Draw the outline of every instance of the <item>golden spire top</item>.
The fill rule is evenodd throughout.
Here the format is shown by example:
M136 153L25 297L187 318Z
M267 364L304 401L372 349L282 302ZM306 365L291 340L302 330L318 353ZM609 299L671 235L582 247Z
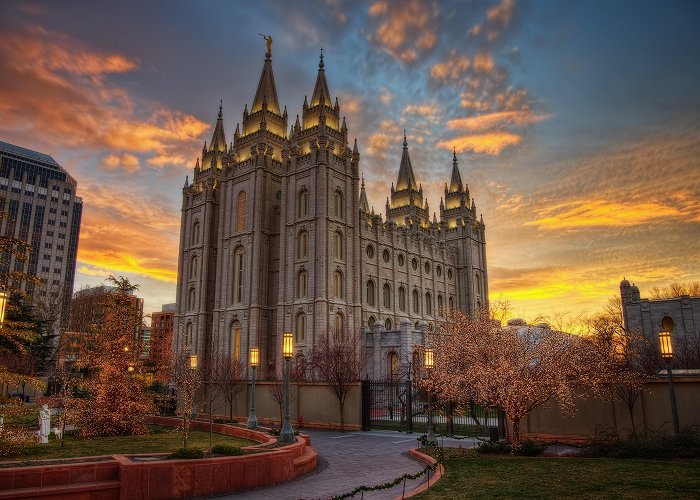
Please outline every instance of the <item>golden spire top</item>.
M268 56L269 58L271 55L271 50L272 42L273 40L271 35L270 35L258 34L265 39Z

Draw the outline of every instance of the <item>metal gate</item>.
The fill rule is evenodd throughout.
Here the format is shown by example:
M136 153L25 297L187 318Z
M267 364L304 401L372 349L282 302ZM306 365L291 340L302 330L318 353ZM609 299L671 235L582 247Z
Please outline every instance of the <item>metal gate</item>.
M395 381L387 380L377 381L363 380L362 385L362 430L381 429L423 433L427 433L428 416L431 411L435 432L439 434L462 436L505 437L505 427L502 411L492 408L486 408L473 403L462 405L429 397L428 392L419 388L411 381Z

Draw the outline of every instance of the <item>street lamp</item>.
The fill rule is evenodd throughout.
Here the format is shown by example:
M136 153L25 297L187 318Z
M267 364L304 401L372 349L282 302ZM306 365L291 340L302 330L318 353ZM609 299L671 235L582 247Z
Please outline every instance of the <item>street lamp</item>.
M431 392L430 388L428 388L428 420L427 439L428 443L436 441L435 436L435 432L433 424L431 405L432 407ZM424 367L428 372L428 378L430 378L431 371L434 367L434 351L430 348L426 348L424 355Z
M7 302L8 302L8 296L7 292L3 291L0 291L0 329L3 326Z
M195 354L190 354L189 357L189 365L190 369L195 370L197 369L198 365L198 356Z
M246 426L250 429L256 429L258 425L256 416L255 403L255 393L256 373L256 369L259 362L259 348L251 348L250 353L250 359L249 359L252 370L252 401L249 418Z
M293 354L293 334L290 332L283 332L283 355L285 362L285 408L284 421L280 432L279 441L281 443L286 444L294 442L294 434L291 426L290 419L290 361Z
M675 394L673 383L672 366L671 366L673 355L671 332L668 330L663 330L659 332L659 339L661 355L667 365L667 372L669 387L669 393L671 402L672 416L673 421L674 435L678 436L680 434Z

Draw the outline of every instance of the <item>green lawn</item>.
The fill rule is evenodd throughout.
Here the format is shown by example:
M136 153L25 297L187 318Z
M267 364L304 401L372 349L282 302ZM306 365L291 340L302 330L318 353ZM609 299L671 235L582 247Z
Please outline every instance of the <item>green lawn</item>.
M611 459L575 458L479 457L449 460L445 462L446 474L435 486L416 498L425 499L504 498L664 498L700 498L700 461Z
M38 459L75 457L100 455L119 454L163 453L170 452L182 447L182 433L171 427L151 426L153 433L146 435L134 436L101 437L90 439L81 439L74 435L67 435L62 449L52 433L48 444L42 445L37 444L30 447L29 454L0 458L0 461L12 461ZM196 447L208 450L209 433L205 431L190 431L190 438L188 442L188 447ZM256 444L252 441L213 433L213 445L224 443L241 447Z

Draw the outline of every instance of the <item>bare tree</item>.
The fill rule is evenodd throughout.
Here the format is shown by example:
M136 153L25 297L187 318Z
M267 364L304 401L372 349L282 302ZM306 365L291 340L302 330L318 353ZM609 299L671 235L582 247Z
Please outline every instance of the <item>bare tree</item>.
M658 288L660 287L653 287L650 291L650 298L655 299L671 299L680 297L684 295L695 296L695 297L700 296L700 282L696 281L695 282L681 283L676 282L671 284L666 287Z
M202 384L202 371L198 364L194 362L189 353L183 352L173 357L173 362L171 368L171 378L178 390L178 396L176 413L182 420L181 427L183 434L183 447L187 447L192 416L195 410L195 398Z
M219 377L218 384L221 389L221 393L228 404L229 412L229 418L233 419L233 405L238 395L244 387L245 381L243 377L246 365L243 360L235 361L226 357L216 360L220 365L216 371Z
M354 383L360 380L365 370L364 350L362 350L356 336L345 338L329 333L321 338L311 351L310 365L318 379L327 383L329 389L337 398L339 406L341 431L344 431L344 408L347 395Z

